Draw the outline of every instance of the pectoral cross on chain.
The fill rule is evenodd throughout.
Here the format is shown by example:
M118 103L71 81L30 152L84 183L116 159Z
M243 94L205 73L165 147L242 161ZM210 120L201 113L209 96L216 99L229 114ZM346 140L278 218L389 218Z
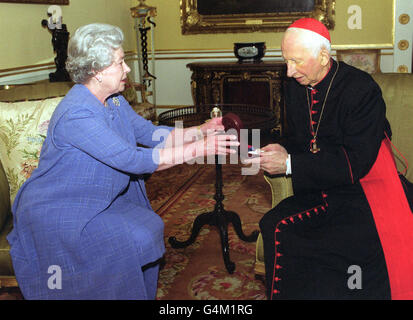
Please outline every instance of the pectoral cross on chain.
M313 141L312 139L312 147L311 145L310 151L315 154L316 153L320 151L320 148L317 147L317 143L315 138Z

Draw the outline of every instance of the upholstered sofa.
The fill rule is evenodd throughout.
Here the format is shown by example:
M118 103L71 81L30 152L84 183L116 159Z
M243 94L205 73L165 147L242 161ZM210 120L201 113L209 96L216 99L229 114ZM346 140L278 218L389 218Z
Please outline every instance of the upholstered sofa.
M10 248L6 238L12 227L12 220L11 207L18 190L23 183L37 166L41 147L44 140L51 115L59 102L72 86L72 82L61 82L51 83L47 81L32 84L0 87L0 221L0 287L6 287L17 286L9 253ZM156 116L154 107L144 99L140 100L137 95L137 91L141 91L143 87L129 81L127 87L123 94L137 113L148 119L155 121Z
M382 93L387 107L386 115L391 125L392 131L392 142L395 148L393 149L397 164L398 171L404 173L406 178L413 183L413 74L383 73L377 73L372 76L382 89ZM291 179L284 176L280 177L272 177L266 176L264 177L270 186L272 195L272 206L276 206L280 201L289 196L293 195L293 191ZM262 277L265 274L264 261L264 254L261 233L257 239L256 248L255 274ZM409 165L407 168L405 158Z

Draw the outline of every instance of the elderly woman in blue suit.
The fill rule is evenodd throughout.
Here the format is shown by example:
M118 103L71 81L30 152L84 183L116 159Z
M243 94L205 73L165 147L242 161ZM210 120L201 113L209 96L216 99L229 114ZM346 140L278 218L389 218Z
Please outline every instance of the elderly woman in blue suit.
M38 168L19 190L13 205L14 227L8 238L11 247L10 251L17 280L25 299L155 299L160 259L164 253L163 220L152 210L146 194L143 175L192 160L196 157L235 152L229 147L238 145L235 136L204 133L223 130L221 118L212 120L197 128L175 128L155 126L135 113L119 93L125 88L125 80L130 69L124 61L123 34L119 28L103 24L91 24L79 28L69 42L67 68L75 84L57 107L50 121L47 136L43 145ZM180 141L176 137L199 137Z

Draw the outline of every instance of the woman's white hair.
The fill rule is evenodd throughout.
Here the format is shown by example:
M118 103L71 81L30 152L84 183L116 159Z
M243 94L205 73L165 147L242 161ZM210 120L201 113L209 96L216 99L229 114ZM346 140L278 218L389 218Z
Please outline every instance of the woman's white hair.
M286 30L285 36L293 34L296 36L297 41L299 41L302 46L308 50L316 58L320 52L323 48L327 50L330 55L331 53L331 44L329 40L315 32L301 28L297 28L291 27Z
M66 68L72 79L76 83L84 83L98 72L113 64L113 55L114 51L120 48L124 39L123 31L118 27L106 24L95 23L83 26L77 29L73 37L69 40L68 49L68 57L66 63Z

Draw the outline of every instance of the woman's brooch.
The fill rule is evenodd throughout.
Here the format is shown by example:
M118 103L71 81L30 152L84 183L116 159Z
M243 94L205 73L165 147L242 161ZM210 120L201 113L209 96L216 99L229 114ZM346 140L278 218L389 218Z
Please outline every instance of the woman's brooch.
M118 97L113 97L112 100L115 106L119 107L120 106L120 102Z

